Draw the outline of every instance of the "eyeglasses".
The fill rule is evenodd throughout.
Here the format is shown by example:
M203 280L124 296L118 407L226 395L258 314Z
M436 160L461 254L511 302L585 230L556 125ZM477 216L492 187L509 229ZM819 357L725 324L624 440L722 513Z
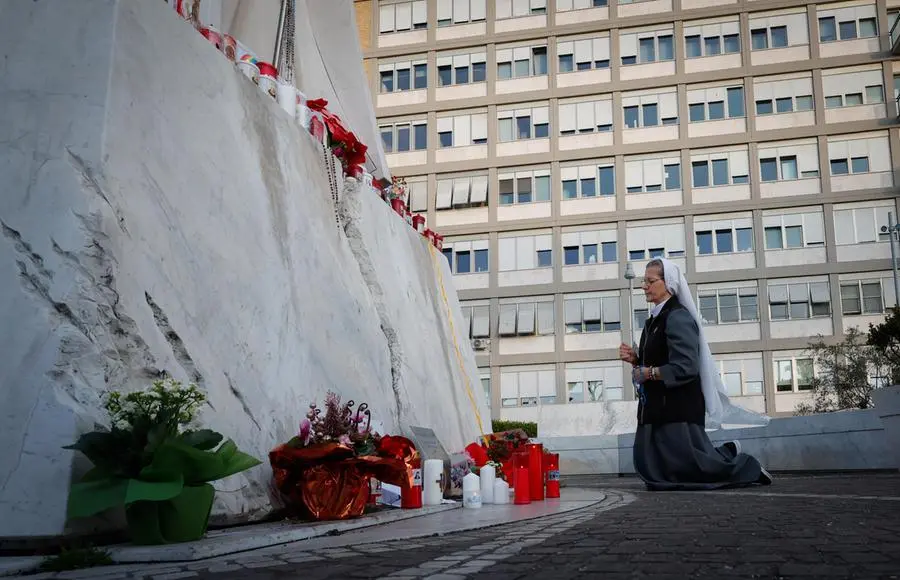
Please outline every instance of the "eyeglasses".
M657 282L661 280L660 278L641 278L641 284L642 286L646 286L648 287Z

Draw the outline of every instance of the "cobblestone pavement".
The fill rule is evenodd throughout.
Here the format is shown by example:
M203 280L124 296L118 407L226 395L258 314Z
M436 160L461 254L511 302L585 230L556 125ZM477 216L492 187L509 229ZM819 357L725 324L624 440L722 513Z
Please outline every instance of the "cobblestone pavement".
M270 580L336 578L427 578L453 580L476 576L498 580L523 578L639 578L782 579L805 578L900 579L900 475L783 476L772 487L712 492L647 492L639 481L629 478L579 478L571 483L604 489L608 498L593 507L554 516L465 533L407 541L387 540L305 553L303 542L189 564L125 570L121 567L66 574L59 578L177 578Z

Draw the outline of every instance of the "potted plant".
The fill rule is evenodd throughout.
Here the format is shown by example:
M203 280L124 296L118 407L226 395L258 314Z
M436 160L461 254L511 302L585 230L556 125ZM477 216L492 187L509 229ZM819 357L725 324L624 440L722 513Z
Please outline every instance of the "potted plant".
M299 433L288 441L272 450L269 456L276 485L283 498L289 513L295 516L317 520L334 520L358 517L364 512L369 494L369 478L373 478L408 489L413 485L412 477L414 460L419 456L410 451L411 443L398 437L382 437L371 428L371 414L366 403L354 409L355 403L351 400L341 404L341 397L330 391L325 398L325 413L315 404L311 404L306 417L301 423Z
M104 406L110 418L110 429L90 432L81 436L76 443L64 448L80 451L93 463L93 468L78 482L71 486L67 511L70 518L89 517L118 506L124 506L128 530L132 541L137 544L162 544L197 540L205 534L215 493L212 482L257 466L261 461L238 450L236 444L230 440L223 442L222 434L206 429L187 429L206 397L194 384L184 386L173 379L154 381L151 388L123 395L115 390L106 395Z

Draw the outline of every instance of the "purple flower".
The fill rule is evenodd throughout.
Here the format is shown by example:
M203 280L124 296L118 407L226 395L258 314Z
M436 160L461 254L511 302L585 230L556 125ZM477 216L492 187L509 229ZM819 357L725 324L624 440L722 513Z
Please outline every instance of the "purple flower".
M340 444L346 445L351 447L352 443L349 436L345 434L340 436L338 440Z
M304 419L300 424L300 428L299 435L305 445L308 442L311 430L311 423L308 419Z

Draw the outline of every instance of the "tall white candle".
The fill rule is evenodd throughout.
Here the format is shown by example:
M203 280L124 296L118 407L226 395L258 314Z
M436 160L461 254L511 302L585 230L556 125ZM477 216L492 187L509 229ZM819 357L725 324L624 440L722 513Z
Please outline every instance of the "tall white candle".
M423 505L440 505L443 498L442 480L443 476L444 464L442 460L436 459L430 459L425 461L423 472Z
M494 503L494 485L496 478L496 468L490 465L484 465L480 470L480 479L482 502L486 504Z

